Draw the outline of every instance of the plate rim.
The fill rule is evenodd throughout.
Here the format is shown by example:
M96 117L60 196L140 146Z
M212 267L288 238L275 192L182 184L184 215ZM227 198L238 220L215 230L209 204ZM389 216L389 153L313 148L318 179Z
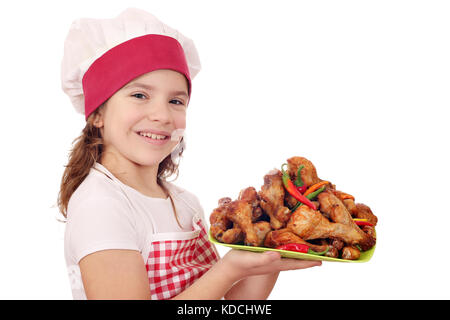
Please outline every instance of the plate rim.
M364 259L350 260L343 259L339 258L335 258L323 256L319 256L310 254L284 250L266 247L255 247L242 245L222 243L215 239L211 234L210 230L208 230L208 236L210 243L217 244L233 249L235 249L256 252L275 251L280 253L282 257L289 258L304 260L316 260L332 262L353 263L365 263L370 261L375 251L376 244L370 249L364 252L369 254ZM257 248L257 250L253 249Z

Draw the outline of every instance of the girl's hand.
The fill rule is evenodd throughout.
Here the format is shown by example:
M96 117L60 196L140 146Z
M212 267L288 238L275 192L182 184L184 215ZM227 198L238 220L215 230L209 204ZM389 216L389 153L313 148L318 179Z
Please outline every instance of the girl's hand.
M273 273L288 270L303 269L322 265L321 261L313 261L293 259L283 258L283 260L278 252L271 251L267 251L263 253L258 253L241 250L237 250L231 249L221 260L222 263L226 265L227 274L232 278L233 282L249 276L259 275Z

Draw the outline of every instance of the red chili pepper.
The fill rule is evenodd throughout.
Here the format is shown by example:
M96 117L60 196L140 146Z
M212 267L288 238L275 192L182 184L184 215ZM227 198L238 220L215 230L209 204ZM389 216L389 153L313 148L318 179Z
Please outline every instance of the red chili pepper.
M362 226L374 226L373 224L366 221L353 221L357 224L355 225Z
M317 210L316 206L307 198L300 193L295 186L291 180L288 173L283 168L286 164L286 163L282 165L282 180L285 187L288 192L298 201L306 205L312 209Z
M323 255L329 251L329 246L325 251L321 252L316 252L312 250L309 246L305 244L295 243L290 243L288 244L287 244L276 247L276 249L283 250L293 251L302 253L306 253L316 255Z

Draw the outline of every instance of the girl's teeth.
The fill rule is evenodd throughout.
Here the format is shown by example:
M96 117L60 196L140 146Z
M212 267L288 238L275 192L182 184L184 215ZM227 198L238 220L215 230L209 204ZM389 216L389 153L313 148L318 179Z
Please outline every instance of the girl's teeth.
M141 132L140 135L148 137L152 139L161 140L165 139L166 137L167 136L160 135L149 133L145 133Z

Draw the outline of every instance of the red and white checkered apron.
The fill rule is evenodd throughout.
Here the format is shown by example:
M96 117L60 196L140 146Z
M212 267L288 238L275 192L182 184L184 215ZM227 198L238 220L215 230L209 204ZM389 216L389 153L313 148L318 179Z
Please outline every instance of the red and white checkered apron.
M207 271L219 258L214 246L209 242L206 230L197 214L193 219L193 231L189 232L169 233L157 234L153 236L146 266L149 280L152 299L169 299L179 294L192 284Z

